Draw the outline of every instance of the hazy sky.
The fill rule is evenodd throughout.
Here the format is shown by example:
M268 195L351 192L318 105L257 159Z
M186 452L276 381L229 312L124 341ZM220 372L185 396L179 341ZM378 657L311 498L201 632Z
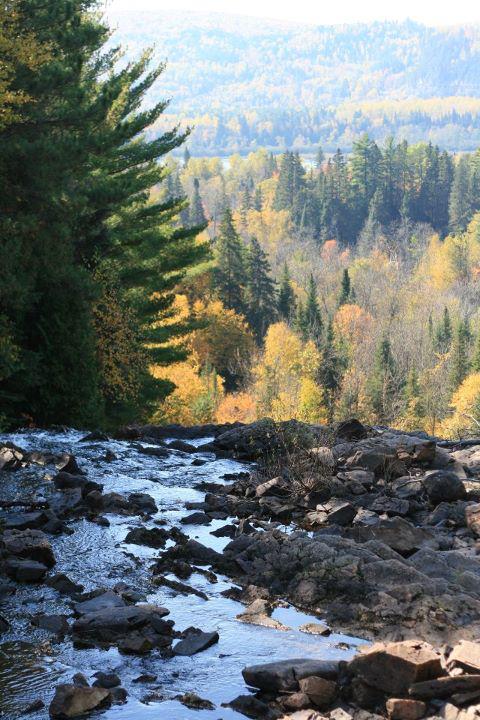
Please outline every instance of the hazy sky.
M472 22L480 22L480 3L475 0L406 0L391 2L384 0L296 0L295 2L280 0L107 0L107 6L114 10L131 10L168 9L224 12L255 16L322 24L365 21L386 19L401 20L408 17L432 25Z

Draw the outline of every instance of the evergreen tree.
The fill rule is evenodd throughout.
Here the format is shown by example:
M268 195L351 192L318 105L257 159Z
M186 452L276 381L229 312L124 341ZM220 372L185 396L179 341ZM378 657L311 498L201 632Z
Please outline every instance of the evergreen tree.
M336 396L340 386L341 374L341 363L335 349L335 338L333 324L330 318L327 328L320 369L320 383L323 389L323 398L325 406L327 409L327 417L328 423L332 423L334 419Z
M395 391L395 384L394 380L395 372L395 364L392 353L390 341L386 336L379 343L375 356L373 371L367 385L367 390L370 403L376 420L380 423L388 423L392 416L392 409L391 405Z
M351 293L352 291L350 278L348 269L344 269L342 277L341 290L338 303L339 306L349 303L351 299Z
M191 158L191 155L189 151L187 146L186 145L184 150L183 157L183 161L184 167L187 167L189 162Z
M471 182L471 173L470 158L467 156L461 156L455 168L449 204L449 223L451 232L456 233L464 232L473 214L474 200L471 194L472 185Z
M263 200L262 191L260 186L257 186L255 190L253 202L253 206L254 208L257 212L261 212L263 208Z
M242 314L245 312L245 300L244 296L246 275L246 267L245 250L241 240L234 226L231 210L227 208L223 215L216 244L216 265L213 276L215 292L226 307Z
M315 341L317 345L321 346L323 325L317 294L317 287L312 273L309 278L306 301L304 311L304 318L303 322L304 326L304 336Z
M477 334L472 358L471 367L472 372L480 373L480 330Z
M455 391L460 385L468 374L469 370L468 354L470 333L467 321L463 320L458 322L456 327L451 350L450 373L450 380L452 391Z
M248 249L246 273L245 296L246 317L258 343L262 341L270 324L276 321L278 303L274 281L271 277L271 269L267 257L256 238L252 238Z
M278 299L278 310L280 317L288 322L294 317L296 308L296 300L294 291L292 285L289 271L287 263L285 262L280 280Z
M435 346L437 351L441 353L445 353L449 351L451 344L453 335L450 315L447 307L445 307L441 321L436 330L435 337Z
M99 424L103 410L97 345L109 340L98 335L93 316L93 304L100 291L93 273L107 258L119 268L121 288L135 318L146 353L144 366L138 370L142 381L136 400L136 412L148 412L148 401L161 398L166 388L149 374L150 364L168 362L183 355L180 346L169 346L169 338L184 333L187 324L161 322L172 311L173 289L189 266L205 256L205 249L195 244L193 233L171 226L183 206L178 201L148 202L150 188L163 182L166 174L158 160L180 145L185 138L174 131L149 141L143 132L162 115L165 103L144 107L144 95L162 73L162 67L149 69L149 54L116 70L120 50L101 50L109 35L93 0L21 0L22 30L51 48L49 59L35 71L22 64L15 69L15 86L33 100L24 106L24 119L0 134L0 178L7 180L0 201L0 302L21 354L17 372L3 383L1 391L9 397L9 414L30 413L38 423ZM16 277L23 292L14 296L8 289Z
M193 185L193 194L189 208L189 219L191 224L199 228L203 228L206 224L206 219L204 211L203 204L200 193L199 179L194 178Z

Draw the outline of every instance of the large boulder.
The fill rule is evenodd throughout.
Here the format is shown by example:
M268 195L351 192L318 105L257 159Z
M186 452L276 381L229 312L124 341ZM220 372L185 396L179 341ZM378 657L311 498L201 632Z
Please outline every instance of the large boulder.
M169 613L165 608L149 605L140 605L131 607L117 607L109 608L83 615L73 623L72 629L74 640L78 643L106 646L115 644L122 645L127 650L134 653L138 647L138 652L144 652L146 646L150 649L157 647L161 648L170 645L173 633L172 628L173 622L162 619Z
M300 680L313 676L329 680L335 680L338 675L339 666L337 661L310 659L290 659L292 660L279 661L265 664L250 666L243 669L242 674L247 685L265 691L285 692L298 690Z
M268 419L258 421L248 425L233 428L219 435L207 448L221 455L231 455L239 459L248 460L254 460L264 456L275 454L282 454L290 450L295 450L300 448L307 449L314 447L324 431L322 426L309 425L295 420L276 423Z
M464 484L460 478L453 472L442 470L437 470L426 474L422 480L423 485L432 504L437 505L442 502L452 502L458 500L462 500L466 498L466 489Z
M46 535L40 530L35 529L21 530L14 529L5 531L2 537L4 547L7 554L12 555L18 558L27 559L41 563L48 568L55 566L55 559L52 547Z
M359 541L364 542L374 539L388 546L403 556L408 556L421 548L438 549L438 543L432 531L426 528L416 527L405 519L400 517L394 517L382 521L375 525L370 525L358 526L348 530L349 535Z
M110 692L106 689L99 687L82 687L72 684L60 684L56 689L54 697L49 708L49 714L52 719L64 720L68 718L76 718L97 709L110 705Z
M414 640L403 641L403 642L384 644L376 644L368 648L356 656L349 664L348 669L353 676L358 677L368 685L390 695L397 696L407 696L411 684L437 678L443 674L440 655L428 643Z
M207 649L219 641L219 635L216 631L212 632L204 632L196 628L189 628L185 633L185 637L173 647L173 652L175 655L190 656Z

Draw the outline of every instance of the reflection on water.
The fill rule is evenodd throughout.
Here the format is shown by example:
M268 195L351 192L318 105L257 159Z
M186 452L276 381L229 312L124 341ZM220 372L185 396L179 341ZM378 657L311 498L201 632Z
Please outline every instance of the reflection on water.
M209 595L207 601L195 596L177 595L168 588L152 586L149 567L159 551L122 542L130 529L141 525L140 518L109 515L110 527L105 528L82 519L71 523L74 534L51 538L58 564L54 572L63 572L89 590L101 587L112 587L121 580L144 593L149 601L168 607L178 630L194 625L208 631L218 630L220 637L218 644L190 658L180 657L164 660L154 653L146 657L122 656L115 650L74 650L69 639L61 641L30 624L31 616L38 612L72 614L68 599L46 586L19 586L15 595L5 597L0 611L11 623L11 629L0 637L0 717L10 720L24 717L23 708L41 697L47 708L27 716L35 720L46 720L55 685L59 682L68 682L76 672L82 672L90 679L97 670L117 672L130 695L126 705L113 707L101 714L104 719L137 720L147 718L178 720L232 720L244 717L220 705L246 691L240 670L246 665L296 657L349 658L353 651L336 647L341 640L353 647L362 641L337 634L326 637L305 634L297 630L301 624L318 620L289 607L275 609L274 616L290 629L286 632L240 623L235 618L244 606L220 594L232 584L222 576L213 584L201 573L194 573L187 583ZM81 432L49 433L41 431L0 437L0 441L8 439L23 447L56 453L72 451L90 479L102 483L106 492L148 492L155 500L160 511L147 526L154 527L157 519L176 526L185 514L184 503L203 500L203 494L192 488L199 481L221 482L222 475L244 470L245 466L230 460L215 460L211 454L201 455L209 462L199 467L192 465L192 456L173 451L165 460L141 454L134 443L112 441L88 444L80 443ZM2 497L26 497L37 499L50 496L54 467L35 467L2 475ZM230 521L215 520L208 526L181 525L182 531L220 552L230 540L211 535L211 531ZM192 691L216 704L215 711L189 710L174 699L176 695ZM156 675L158 679L148 684L131 682L142 674ZM108 463L102 460L108 447L118 459Z

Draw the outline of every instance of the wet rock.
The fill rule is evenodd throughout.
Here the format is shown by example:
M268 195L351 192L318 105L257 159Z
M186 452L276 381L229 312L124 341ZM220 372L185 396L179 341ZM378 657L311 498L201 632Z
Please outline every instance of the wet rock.
M68 634L70 630L68 620L68 616L64 615L47 615L41 614L32 618L32 624L40 628L62 636Z
M299 680L299 684L301 692L305 693L316 707L322 709L330 707L333 703L338 693L337 683L318 676L311 676Z
M110 699L112 704L118 705L126 703L128 698L128 693L126 689L121 687L114 687L109 690L110 694Z
M226 525L219 528L211 532L210 534L216 537L222 537L235 538L237 531L237 526L232 524L233 525Z
M93 481L89 481L84 475L75 475L65 471L60 471L53 479L55 487L60 490L70 490L81 489L82 497L86 497L90 492L95 491L101 493L103 490L103 486Z
M0 470L7 471L14 471L19 469L24 466L24 458L26 454L24 450L10 442L0 444Z
M150 495L143 493L133 493L128 496L128 501L130 506L140 512L144 514L152 515L158 512L157 506L154 500Z
M212 518L207 515L203 512L195 512L190 515L184 517L179 521L183 524L188 525L186 524L197 525L208 525L212 522Z
M314 622L310 622L302 625L299 627L299 631L309 634L316 635L325 636L325 637L330 635L332 631L326 625Z
M43 581L49 569L42 563L32 560L8 559L5 564L5 569L8 577L20 583L35 583Z
M297 448L301 447L307 449L314 447L316 438L320 437L322 433L322 428L313 426L294 420L278 423L268 420L260 420L249 425L236 427L220 434L208 448L219 454L230 455L243 460L254 460L268 452L278 451L282 452L289 448Z
M273 609L269 602L263 599L256 599L241 613L235 617L236 619L243 623L262 626L283 631L286 631L290 629L277 620L271 617Z
M63 573L58 573L48 578L46 582L51 587L60 593L71 596L82 593L84 589L83 585L74 582Z
M386 707L388 718L391 720L418 720L424 716L428 707L421 701L405 699L396 699L392 698L387 700Z
M168 448L180 451L186 453L193 453L198 452L198 448L195 446L183 440L177 439L168 444Z
M421 497L424 492L424 487L420 479L407 475L396 479L390 483L390 490L398 498L407 500Z
M240 695L229 703L222 706L229 707L247 717L260 720L274 720L280 717L280 713L273 710L265 703L250 695Z
M282 700L282 705L285 709L294 711L303 709L310 708L312 703L309 697L305 693L301 692L296 692L286 696Z
M369 433L369 429L356 419L350 419L348 420L339 422L333 425L333 432L337 438L349 441L356 441L368 437Z
M86 677L83 673L79 672L75 674L74 674L72 678L72 682L75 686L82 687L89 687L89 683Z
M75 718L97 709L108 706L110 702L110 694L108 690L101 688L80 687L73 685L63 684L57 686L54 697L49 708L49 713L51 718L56 719Z
M194 595L204 600L209 600L208 596L203 592L193 587L181 582L170 580L160 575L156 575L153 580L154 585L167 587L175 591L175 593L179 593L185 595Z
M48 568L52 568L55 564L55 557L50 543L47 537L42 531L33 529L27 530L6 530L1 538L5 549L7 553L19 558L32 560L42 564Z
M197 694L192 692L189 692L182 695L175 696L180 703L187 707L191 709L200 710L211 710L215 709L215 705L211 701L201 698Z
M349 524L354 518L357 511L350 503L334 498L321 507L327 512L327 519L329 523L343 526Z
M166 458L170 455L167 449L163 447L148 447L138 446L137 449L139 453L149 456L153 457L162 458Z
M315 676L329 680L336 680L338 673L338 662L333 661L309 659L292 659L247 667L242 670L242 674L247 685L268 692L274 691L276 692L295 691L299 689L299 681L310 676Z
M136 684L145 684L155 682L158 676L154 674L143 674L133 679L132 682Z
M5 618L1 615L0 616L0 633L6 632L9 628L9 624Z
M110 689L115 687L120 686L121 682L120 677L115 673L106 673L99 671L94 674L94 676L96 679L92 686L101 687L106 689Z
M353 675L359 677L369 685L391 695L407 695L410 686L414 683L439 677L443 673L441 665L440 655L427 643L419 641L410 640L396 643L374 645L356 656L349 664L349 672Z
M462 500L466 498L466 489L464 484L455 473L442 470L438 470L430 473L423 477L422 481L427 493L430 502L436 505L442 502L452 502L458 500Z
M207 649L219 641L219 636L217 632L204 632L194 627L187 629L184 634L186 636L172 648L175 655L190 656Z
M75 612L79 615L97 612L108 609L121 608L125 607L125 601L115 592L109 590L94 596L86 600L75 603L74 608Z
M103 432L98 430L88 433L85 437L81 438L79 442L105 442L109 441L108 435Z
M145 646L164 648L170 645L173 633L172 628L173 623L162 619L169 613L167 609L150 605L140 605L131 607L114 607L83 615L74 622L72 629L74 642L89 643L94 645L107 646L117 644L124 651L137 652L145 652Z
M58 471L62 471L69 474L76 475L85 475L84 471L80 468L74 455L70 453L63 453L55 458L55 466Z
M35 529L39 529L48 522L48 517L46 513L42 511L36 511L38 512L20 513L11 514L5 519L4 526L6 530L14 529L18 530Z
M44 709L45 708L45 704L42 699L37 699L25 707L24 706L23 711L24 715L26 715L36 713Z
M170 536L168 532L161 528L154 528L150 529L143 527L131 529L123 541L126 543L140 545L158 549L165 547L165 545Z
M118 648L121 653L135 655L141 655L148 654L154 647L154 645L150 638L140 634L141 633L131 633L130 635L118 641Z

